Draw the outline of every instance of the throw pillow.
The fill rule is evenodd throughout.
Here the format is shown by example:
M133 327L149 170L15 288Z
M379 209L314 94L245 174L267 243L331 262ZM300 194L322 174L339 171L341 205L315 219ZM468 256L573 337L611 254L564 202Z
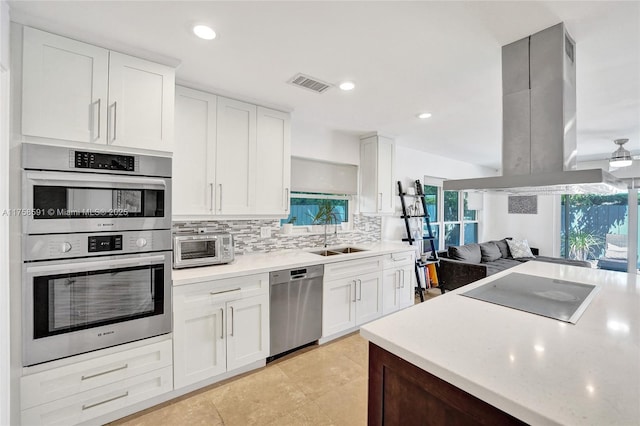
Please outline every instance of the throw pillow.
M488 262L494 261L501 258L502 256L501 252L498 246L493 242L486 242L480 244L481 256L481 262L485 263Z
M532 258L536 257L532 253L527 240L507 240L508 245L511 253L511 255L514 259L523 258Z
M621 247L607 242L607 248L605 252L605 257L612 259L627 259L628 255L628 251L627 247Z
M478 244L468 244L461 246L450 246L448 249L449 257L450 259L464 261L474 263L481 263L481 252L480 248Z
M491 241L497 245L500 251L502 259L503 258L508 258L510 254L509 251L509 247L506 241L508 241L505 239L501 239L503 240Z

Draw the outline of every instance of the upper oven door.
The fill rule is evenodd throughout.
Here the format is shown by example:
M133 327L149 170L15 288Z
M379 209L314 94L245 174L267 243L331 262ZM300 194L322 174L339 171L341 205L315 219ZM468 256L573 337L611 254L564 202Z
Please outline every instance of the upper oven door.
M25 207L30 214L25 215L24 229L26 234L34 234L126 230L171 229L171 178L143 177L86 173L34 171L24 171L23 176L23 200Z

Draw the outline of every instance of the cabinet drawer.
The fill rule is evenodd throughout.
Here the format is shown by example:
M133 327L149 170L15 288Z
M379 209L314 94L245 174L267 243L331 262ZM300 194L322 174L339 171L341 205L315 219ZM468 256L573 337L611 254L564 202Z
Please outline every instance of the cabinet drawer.
M22 425L68 425L77 424L145 400L173 390L171 366L149 372L98 388L89 390L78 395L68 397L22 411Z
M168 340L125 351L25 376L21 377L21 406L22 410L80 393L84 395L87 391L161 368L172 365L172 340Z
M174 312L188 311L194 309L205 307L209 305L236 299L261 295L268 294L269 274L261 274L207 281L200 283L191 284L175 287L173 289L173 300Z
M382 256L376 256L367 258L333 263L326 264L324 270L324 277L325 281L338 279L340 278L380 271L382 268Z
M384 256L383 265L384 269L392 268L406 265L413 264L415 257L415 252L411 251L403 251L405 252L400 252L388 254Z

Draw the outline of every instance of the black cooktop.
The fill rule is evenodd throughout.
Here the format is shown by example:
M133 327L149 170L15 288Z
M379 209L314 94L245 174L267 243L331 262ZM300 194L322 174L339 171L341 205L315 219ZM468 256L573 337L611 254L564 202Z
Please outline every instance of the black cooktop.
M463 293L461 295L483 301L575 324L599 289L594 285L580 283L518 273L511 273L505 276Z

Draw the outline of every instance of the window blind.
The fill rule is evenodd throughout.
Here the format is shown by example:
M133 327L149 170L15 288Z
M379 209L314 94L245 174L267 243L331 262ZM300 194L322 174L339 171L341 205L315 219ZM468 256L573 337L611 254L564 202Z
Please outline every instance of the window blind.
M342 164L298 157L291 157L291 190L298 192L307 192L337 194L357 194L357 173L358 169L356 165Z

